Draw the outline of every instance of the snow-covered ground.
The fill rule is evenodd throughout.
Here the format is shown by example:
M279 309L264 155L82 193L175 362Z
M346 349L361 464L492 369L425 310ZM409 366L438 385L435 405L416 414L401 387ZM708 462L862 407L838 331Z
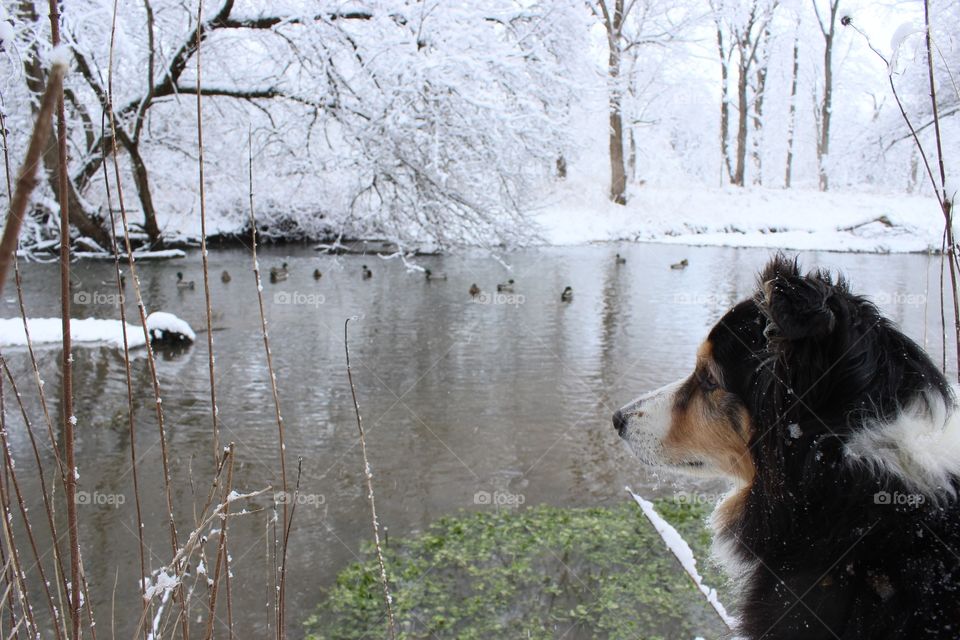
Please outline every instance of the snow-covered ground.
M585 189L572 184L556 191L535 216L543 241L548 244L564 245L623 240L695 245L756 247L853 252L923 252L940 248L944 223L937 202L931 197L848 192L821 192L801 189L673 188L650 186L633 189L627 206L614 205L606 199L602 183Z

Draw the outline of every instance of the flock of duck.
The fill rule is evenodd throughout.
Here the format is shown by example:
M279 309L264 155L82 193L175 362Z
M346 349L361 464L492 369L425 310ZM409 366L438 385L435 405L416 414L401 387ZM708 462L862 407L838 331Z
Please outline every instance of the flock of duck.
M290 274L288 263L284 262L280 267L273 266L269 272L270 283L278 283L287 280ZM427 282L440 281L447 281L447 273L435 272L428 268L423 270ZM176 284L178 289L195 290L195 282L184 280L183 272L178 272ZM495 286L498 293L514 293L515 282L512 278ZM560 302L573 302L573 290L571 286L566 286L560 294ZM361 268L361 280L370 280L373 276L373 272L365 263ZM473 283L468 290L469 295L474 299L483 292L477 284ZM686 268L689 264L688 259L684 259L679 262L670 265L670 269L679 270ZM233 279L227 270L222 270L220 281L225 284ZM615 257L616 265L622 265L626 263L626 259L618 253ZM316 268L313 272L313 279L319 281L322 277L322 272Z

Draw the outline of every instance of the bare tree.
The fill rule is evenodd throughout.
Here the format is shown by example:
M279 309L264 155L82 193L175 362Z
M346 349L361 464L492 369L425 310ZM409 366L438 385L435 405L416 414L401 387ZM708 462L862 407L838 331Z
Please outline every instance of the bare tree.
M819 107L817 153L820 191L825 191L829 190L829 179L826 166L829 158L830 144L830 132L832 113L833 83L833 49L839 12L840 0L827 0L827 7L822 11L817 0L811 0L824 41L823 64L823 87Z
M799 38L800 18L798 14L797 23L797 28L794 36L794 40L792 56L792 69L789 114L787 126L787 154L786 159L784 184L785 188L790 188L792 184L792 178L794 151L793 148L794 144L797 92L799 69Z
M622 92L620 85L621 60L623 51L623 25L626 14L623 0L596 0L595 4L591 3L591 8L600 18L606 32L608 49L609 117L609 150L611 177L610 182L610 200L617 204L626 205L626 175L623 137ZM627 11L636 3L631 1Z
M721 67L722 90L721 113L721 148L724 162L731 184L743 187L745 183L746 162L751 104L755 110L754 119L755 128L759 131L762 114L762 97L766 82L766 61L760 57L765 55L765 45L770 35L770 24L777 5L777 1L752 0L745 6L738 2L726 3L721 0L715 0L711 5L717 36L717 44ZM734 64L737 78L737 108L736 141L732 158L730 150L730 98L729 83ZM751 77L755 72L757 80L751 85Z
M611 171L610 192L610 201L623 205L627 202L626 196L627 174L626 164L627 156L624 149L625 128L624 123L624 97L629 91L624 88L625 79L630 84L632 78L622 78L624 56L636 49L646 46L665 44L676 39L678 33L687 22L688 17L676 22L670 15L670 10L680 8L654 0L591 0L589 7L604 27L607 39L608 51L607 74L609 101L609 151ZM635 163L636 143L631 132L631 157ZM631 68L631 75L636 67Z

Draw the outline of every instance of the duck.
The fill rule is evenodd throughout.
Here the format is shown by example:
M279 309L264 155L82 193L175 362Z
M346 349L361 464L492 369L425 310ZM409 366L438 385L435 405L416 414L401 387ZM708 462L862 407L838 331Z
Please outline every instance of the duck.
M429 269L425 269L424 273L427 281L442 280L447 280L447 273L434 273Z
M315 269L313 273L313 276L314 280L319 280L322 278L322 274L320 270L319 269Z
M281 282L287 279L289 275L289 271L288 266L286 262L284 262L281 267L272 267L270 271L270 281L273 283Z
M367 265L362 265L362 279L365 280L372 278L373 274L371 270L369 269Z
M177 272L177 280L176 284L177 288L182 290L187 289L193 290L195 287L194 281L184 281L182 272Z
M626 263L626 258L621 256L618 252L616 255L616 264L621 265Z
M479 287L476 283L474 283L470 286L469 291L469 293L471 297L475 297L479 295L481 293L481 289Z
M561 295L561 302L571 302L573 298L573 291L571 286L566 286Z
M221 274L221 282L224 283L228 283L232 280L231 276L227 270L223 270Z
M497 292L513 292L514 288L514 280L510 279L505 283L501 283L497 284Z
M686 258L680 261L680 262L669 265L671 269L678 270L684 269L690 264Z
M121 288L125 288L126 284L126 279L125 274L121 272L120 277L120 282ZM113 286L116 284L116 280L112 281L105 280L100 282L102 286ZM73 283L71 280L71 287Z

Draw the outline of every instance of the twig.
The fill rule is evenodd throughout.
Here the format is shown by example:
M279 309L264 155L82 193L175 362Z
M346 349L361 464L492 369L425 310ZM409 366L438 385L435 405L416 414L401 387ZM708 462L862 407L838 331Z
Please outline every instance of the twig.
M717 597L716 590L705 585L695 566L696 560L689 546L676 530L657 513L652 503L635 494L627 487L627 491L639 505L643 513L699 591L706 599L720 619L729 630L734 631L736 626L736 620L729 615Z
M369 464L366 448L365 437L351 369L350 360L348 332L350 317L344 322L344 342L347 372L356 416L364 468L364 474L367 486L367 496L370 507L374 540L388 621L388 630L391 640L396 639L396 631L391 598L379 535L379 525L376 512L372 470Z
M224 455L229 459L226 483L223 488L224 496L222 501L225 505L222 517L223 524L219 533L219 541L209 604L209 614L206 635L206 640L211 640L213 636L216 617L216 609L221 568L225 565L226 558L227 526L229 514L229 503L227 499L232 489L234 462L234 444L230 443Z
M80 638L81 581L79 531L76 495L78 474L75 457L75 434L76 418L73 405L73 360L71 336L70 263L70 223L67 136L63 88L61 82L57 97L58 186L60 209L60 279L62 342L62 407L66 477L65 492L70 550L70 587L71 637L75 640ZM49 18L51 26L51 40L54 48L60 46L60 26L59 3L55 0L49 0Z
M43 95L26 154L16 181L16 187L9 204L9 209L2 238L0 242L0 295L2 293L9 267L15 253L26 208L31 194L37 183L36 172L52 128L52 115L62 88L62 83L67 65L54 64L49 75L47 86Z
M197 121L200 214L201 230L201 255L205 302L210 392L212 419L213 458L215 468L221 455L219 441L219 416L216 398L215 365L212 324L212 310L209 281L205 199L202 114L202 94L200 90L202 73L201 58L201 43L204 30L197 28L196 55L197 88L196 97ZM197 1L197 24L202 26L202 0Z
M289 500L285 459L285 432L276 378L274 370L262 292L262 283L257 255L257 238L253 189L252 148L252 135L248 132L248 182L253 268L255 279L262 335L275 410L275 416L278 432L282 490L284 498L283 503L283 525L280 532L284 542L282 554L286 558L286 543L289 525L287 504ZM285 611L285 566L281 563L278 589L279 597L277 608L277 639L281 640L285 635L284 615Z
M142 508L139 487L139 477L136 450L136 433L134 415L133 385L125 305L126 301L123 288L119 249L116 232L116 221L113 204L108 167L105 161L101 164L110 221L111 250L114 258L114 272L119 304L119 311L123 344L125 383L126 383L128 435L130 440L131 471L135 505L138 543L138 554L140 570L138 582L140 587L142 605L145 611L150 604L142 596L146 593L143 577L147 575ZM104 109L101 114L101 132L100 137L103 142L103 154L107 153L106 121L107 113ZM114 9L111 31L109 57L111 64L115 45L116 13ZM112 78L108 90L108 104L112 105Z
M155 357L146 320L147 315L136 267L136 262L130 238L128 218L124 199L120 168L115 146L117 138L116 120L113 108L113 57L114 49L111 45L108 66L108 109L113 149L112 157L117 195L121 218L127 262L131 277L144 339L149 373L151 379L161 452L161 457L166 510L172 553L176 559L180 547L175 519L168 452L161 392ZM184 640L189 637L189 619L187 615L185 596L180 589L174 589L174 598L181 606L181 621ZM111 33L111 38L114 38L116 26L118 0L114 0ZM146 618L147 608L143 609L142 618Z

